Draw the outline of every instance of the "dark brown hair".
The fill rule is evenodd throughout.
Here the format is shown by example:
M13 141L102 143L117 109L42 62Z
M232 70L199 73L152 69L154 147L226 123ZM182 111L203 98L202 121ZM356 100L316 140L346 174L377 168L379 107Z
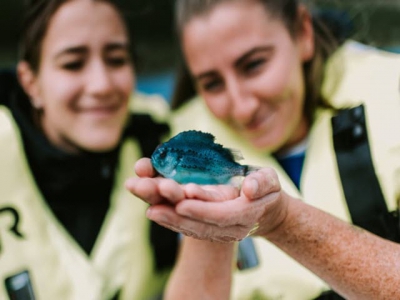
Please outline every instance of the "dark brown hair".
M315 55L311 60L305 63L303 68L305 79L306 98L304 108L304 113L310 124L313 122L315 111L317 107L331 107L321 95L321 88L324 76L324 68L326 61L332 53L336 50L338 43L326 25L314 16L313 21L315 45ZM299 1L295 0L256 0L262 4L269 15L281 19L285 25L292 37L296 38L299 28L298 24L300 22L298 13ZM209 13L215 6L223 2L233 0L176 0L176 28L178 36L181 37L183 28L193 17ZM193 97L196 92L194 87L187 67L183 64L178 77L174 96L172 102L172 109L176 109ZM247 0L235 0L238 1L249 1Z

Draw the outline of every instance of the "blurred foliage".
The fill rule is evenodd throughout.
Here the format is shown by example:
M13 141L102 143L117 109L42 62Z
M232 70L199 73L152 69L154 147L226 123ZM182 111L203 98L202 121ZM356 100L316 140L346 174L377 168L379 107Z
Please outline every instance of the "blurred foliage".
M175 67L178 57L178 49L173 27L173 0L116 0L123 10L124 14L128 21L130 30L134 38L135 51L138 57L138 72L143 74ZM400 0L308 0L314 7L330 13L336 11L338 16L348 23L348 36L365 43L380 47L400 46ZM17 58L17 45L24 0L0 0L0 67L13 65ZM327 14L330 18L333 14Z
M343 21L351 22L353 28L349 34L349 37L359 41L373 46L382 47L400 46L400 0L310 0L313 6L320 9L342 12L342 17L347 19Z

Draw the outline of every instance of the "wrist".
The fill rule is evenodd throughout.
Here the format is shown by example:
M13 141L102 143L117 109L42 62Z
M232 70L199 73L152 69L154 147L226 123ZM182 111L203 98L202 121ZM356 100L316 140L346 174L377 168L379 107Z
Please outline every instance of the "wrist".
M258 227L257 234L269 240L273 239L276 235L277 236L281 235L287 225L289 221L289 213L292 199L289 195L282 191L280 193L280 197L278 198L265 209L266 211L264 215L260 218Z

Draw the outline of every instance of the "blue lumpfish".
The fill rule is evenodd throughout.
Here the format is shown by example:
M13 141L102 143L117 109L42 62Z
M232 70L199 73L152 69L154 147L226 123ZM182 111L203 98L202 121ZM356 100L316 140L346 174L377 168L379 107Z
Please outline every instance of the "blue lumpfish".
M247 165L241 165L235 161L243 158L240 153L237 151L226 148L219 144L214 142L215 138L212 134L193 130L188 130L180 133L158 147L153 153L151 159L152 164L159 174L167 178L170 178L182 184L190 183L203 184L227 184L234 176L245 176L250 172L259 168Z

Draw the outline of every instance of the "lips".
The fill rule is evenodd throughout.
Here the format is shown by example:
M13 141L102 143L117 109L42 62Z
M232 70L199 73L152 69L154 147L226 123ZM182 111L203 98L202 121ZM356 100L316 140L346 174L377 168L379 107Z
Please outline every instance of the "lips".
M96 112L103 113L101 112L108 113L106 112L110 113L116 111L120 109L121 105L120 103L110 103L106 104L102 104L83 106L78 107L77 110L81 112L89 112L98 113Z
M115 106L98 107L86 108L82 109L83 112L103 113L111 113L118 110L119 106L115 105Z
M252 119L252 121L247 124L240 126L241 128L247 135L255 137L255 136L264 135L268 130L271 126L271 124L273 120L273 114L271 113L267 113L269 114L264 114L257 116Z
M94 106L82 107L78 108L78 113L85 115L91 118L100 119L104 119L111 118L118 114L122 107L122 105L120 104L112 104L110 105L98 105Z
M264 121L264 119L260 119L258 120L254 120L250 123L249 123L242 127L246 130L245 131L252 133L250 132L254 132L258 131L259 128L263 126L262 125Z

